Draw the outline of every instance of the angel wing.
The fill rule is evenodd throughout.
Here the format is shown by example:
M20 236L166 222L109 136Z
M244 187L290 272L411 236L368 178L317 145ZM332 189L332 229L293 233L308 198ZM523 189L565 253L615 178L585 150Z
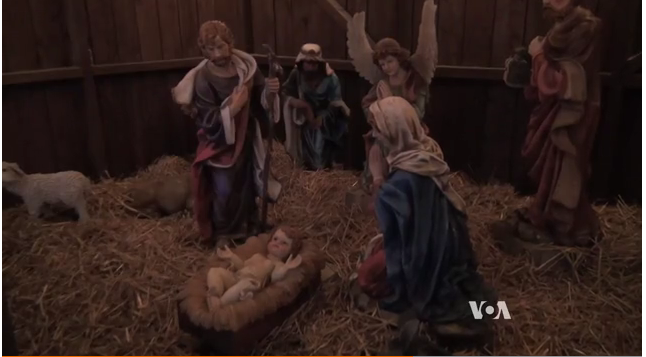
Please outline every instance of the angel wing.
M429 85L433 79L438 60L438 48L436 30L436 21L435 21L437 6L433 0L425 0L423 7L421 21L419 28L418 40L416 52L411 57L411 64Z
M365 30L365 12L361 12L355 14L351 20L347 24L347 43L349 56L351 57L352 63L359 75L367 80L374 85L383 77L383 74L378 66L375 65L372 58L373 50L367 38Z

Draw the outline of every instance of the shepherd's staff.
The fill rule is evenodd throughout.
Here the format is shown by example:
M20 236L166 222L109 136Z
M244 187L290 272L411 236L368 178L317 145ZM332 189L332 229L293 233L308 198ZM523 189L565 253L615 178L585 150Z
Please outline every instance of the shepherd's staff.
M273 118L274 111L272 107L268 114L269 119L268 130L267 146L264 165L263 176L263 193L261 215L261 223L260 231L266 231L268 227L267 226L268 200L269 196L268 191L268 185L270 169L270 159L272 150L273 134L273 126L275 118ZM263 44L263 47L268 51L267 58L269 68L268 73L268 79L275 78L280 72L281 68L276 67L277 63L275 63L275 55L271 47L267 44ZM273 93L268 99L268 103L274 103Z

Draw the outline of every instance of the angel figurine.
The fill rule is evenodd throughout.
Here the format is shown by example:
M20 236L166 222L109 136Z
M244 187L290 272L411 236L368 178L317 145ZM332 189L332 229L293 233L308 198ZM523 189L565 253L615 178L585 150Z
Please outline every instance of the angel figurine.
M369 81L373 85L369 92L362 100L362 107L368 121L372 121L368 109L371 104L380 99L391 96L403 97L412 104L416 111L421 122L424 118L426 105L429 93L429 86L435 73L438 57L435 17L437 6L432 0L425 0L423 7L418 38L418 44L416 52L411 56L409 50L401 47L397 41L391 38L385 38L377 42L374 51L369 42L365 30L365 12L356 13L348 23L347 36L348 51L354 66L359 75ZM381 184L388 172L388 165L385 159L387 152L385 147L377 142L371 130L364 136L366 155L366 163L362 178L364 189L375 192ZM428 127L422 122L423 129L428 135Z

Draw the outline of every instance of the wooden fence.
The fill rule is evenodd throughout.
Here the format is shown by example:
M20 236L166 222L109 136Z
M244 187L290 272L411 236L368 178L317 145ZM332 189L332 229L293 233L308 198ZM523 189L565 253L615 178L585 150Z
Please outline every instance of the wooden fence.
M3 137L4 161L18 162L28 173L75 169L95 176L106 171L113 176L127 175L165 154L183 155L195 150L195 127L171 101L170 90L189 69L200 61L196 40L199 25L207 19L225 20L235 32L236 47L255 54L259 63L264 64L262 43L272 44L283 65L290 67L302 42L318 42L342 81L345 100L354 111L345 156L347 167L359 168L364 158L361 135L368 127L359 109L360 98L367 92L368 84L357 76L347 58L343 17L329 0L4 0L3 5ZM503 62L514 47L528 43L533 37L545 31L540 0L439 0L438 33L441 66L431 87L431 100L426 121L441 145L453 170L465 170L477 179L522 183L520 151L529 110L517 91L505 87L501 80ZM583 0L604 21L603 48L604 110L608 109L603 118L596 143L594 191L597 198L618 194L641 201L641 74L632 69L620 71L628 56L641 51L641 0ZM389 35L414 50L422 0L338 0L338 4L349 13L367 11L367 31L375 40Z

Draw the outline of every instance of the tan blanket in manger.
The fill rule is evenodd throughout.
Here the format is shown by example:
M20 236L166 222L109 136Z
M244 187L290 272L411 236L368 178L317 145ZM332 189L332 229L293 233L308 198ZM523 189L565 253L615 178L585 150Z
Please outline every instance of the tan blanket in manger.
M219 331L230 331L235 332L248 325L260 320L264 317L293 302L302 291L310 285L311 281L319 275L325 264L323 255L314 242L304 238L300 254L302 258L302 263L298 268L290 270L283 280L271 284L262 290L256 293L253 299L238 302L220 307L216 311L210 312L207 305L207 292L206 277L210 267L227 267L228 263L215 256L208 261L207 266L203 268L192 278L188 281L178 296L180 301L179 307L196 326ZM242 245L231 250L243 260L250 258L253 254L260 253L266 254L266 247L269 238L269 234L262 234L257 237L251 237Z

